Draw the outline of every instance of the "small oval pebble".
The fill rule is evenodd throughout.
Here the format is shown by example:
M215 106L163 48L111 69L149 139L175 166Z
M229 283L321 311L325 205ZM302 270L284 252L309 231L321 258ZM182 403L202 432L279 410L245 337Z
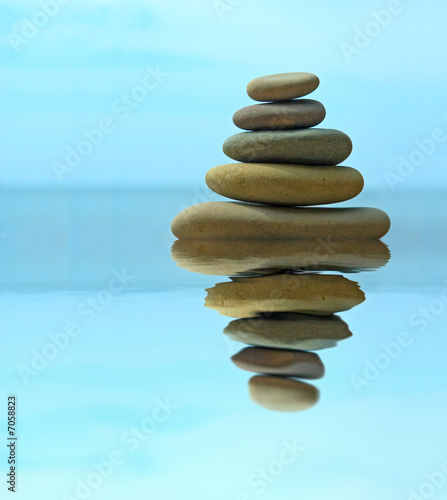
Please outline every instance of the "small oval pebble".
M179 267L186 269L191 272L213 275L234 276L244 274L269 274L286 270L325 271L342 271L353 272L377 269L387 264L390 258L390 252L386 244L379 240L353 240L341 241L323 240L319 237L314 239L304 240L239 240L235 241L195 240L178 240L173 244L171 252L172 257Z
M237 161L252 163L288 163L304 165L337 165L347 159L352 151L352 143L350 138L344 133L338 130L314 128L310 129L275 131L244 132L232 136L223 143L223 152L229 157Z
M275 313L265 317L261 316L231 321L223 333L234 341L250 345L281 349L308 350L317 350L335 347L337 342L350 338L352 334L347 324L338 316L321 317L294 313Z
M248 347L243 349L231 358L235 365L244 370L259 373L313 379L317 379L323 377L325 371L324 366L320 358L317 354L309 352L277 349L272 349L260 347Z
M326 316L334 313L348 310L363 302L365 297L357 282L352 281L339 275L304 274L300 275L282 274L248 278L235 278L230 282L218 283L214 287L207 289L207 296L205 300L205 306L216 311L225 316L236 318L250 318L261 313L284 312L293 312L313 315Z
M179 214L173 221L171 227L173 234L180 239L213 240L229 240L252 239L266 240L273 239L294 239L315 240L319 237L321 242L328 239L335 240L358 239L379 239L387 233L390 227L390 220L386 213L378 209L372 208L300 208L259 206L250 204L233 202L206 202L189 207Z
M282 73L259 77L249 82L247 86L247 94L253 99L257 101L278 101L294 99L310 94L318 88L320 82L318 77L315 74L302 72L295 72L291 73Z
M307 128L315 126L321 123L324 119L326 115L326 111L322 103L314 100L304 99L299 99L292 101L287 101L254 105L242 108L235 113L233 117L234 124L240 128L246 130L277 130Z
M322 166L318 167L310 166L271 164L247 163L224 164L210 169L206 175L206 183L211 190L225 197L243 201L273 205L296 206L303 206L329 204L341 202L354 198L362 191L364 184L363 176L356 170L350 167L334 166Z
M256 403L266 408L277 411L292 412L305 410L315 405L319 399L319 392L317 388L310 384L293 379L275 376L256 375L249 380L249 387L251 399Z

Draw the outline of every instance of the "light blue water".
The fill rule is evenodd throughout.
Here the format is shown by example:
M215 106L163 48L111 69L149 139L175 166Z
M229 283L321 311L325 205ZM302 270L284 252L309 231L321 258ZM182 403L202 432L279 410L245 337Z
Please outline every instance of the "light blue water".
M286 414L267 410L250 401L247 383L251 375L235 367L228 358L241 347L227 340L222 331L230 320L203 306L205 289L228 278L195 274L176 267L169 254L174 239L169 230L170 221L181 209L208 196L192 189L181 191L3 191L0 198L1 372L1 429L6 429L6 395L17 394L18 470L16 498L30 500L70 498L119 499L125 498L266 499L408 499L410 487L435 499L446 498L447 482L431 487L424 475L440 469L447 458L445 442L447 318L446 310L447 268L445 260L447 213L442 193L433 192L386 195L362 193L356 204L384 208L392 219L392 229L384 240L391 249L391 262L377 271L348 275L359 282L367 297L363 304L341 315L353 333L353 337L319 353L326 367L326 377L314 382L322 394L318 404L305 412ZM366 365L373 362L405 331L408 345L357 392L352 377L363 377ZM1 468L6 473L6 434L2 431ZM77 330L76 337L60 333ZM285 451L296 446L296 456ZM102 477L95 472L101 463ZM80 481L88 484L78 491Z

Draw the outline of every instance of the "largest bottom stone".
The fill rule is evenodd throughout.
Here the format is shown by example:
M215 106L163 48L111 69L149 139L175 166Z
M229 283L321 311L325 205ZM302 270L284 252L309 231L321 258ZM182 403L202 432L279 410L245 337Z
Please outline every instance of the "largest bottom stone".
M174 235L180 239L215 240L262 239L298 239L321 238L346 239L379 239L387 233L390 227L390 219L386 213L376 208L298 208L263 206L251 204L234 202L208 202L189 207L182 212L173 220L171 228Z

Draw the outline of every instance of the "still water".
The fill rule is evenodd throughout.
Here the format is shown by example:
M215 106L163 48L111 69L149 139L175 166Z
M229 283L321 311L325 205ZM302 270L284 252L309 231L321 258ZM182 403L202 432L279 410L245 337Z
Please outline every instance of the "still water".
M227 259L227 248L181 248L170 232L170 222L184 207L197 202L197 190L166 190L64 191L3 190L0 197L1 379L5 430L7 395L17 396L17 499L113 499L150 497L227 500L270 499L394 499L447 498L447 452L445 432L446 390L447 265L445 259L447 214L443 193L364 193L355 203L383 208L393 221L390 233L374 248L334 248L324 262L315 258L314 249L277 247L243 250L237 259ZM314 336L296 335L296 317L277 317L288 295L267 293L262 300L272 308L262 320L242 326L237 301L222 309L222 298L243 280L257 280L263 273L266 286L277 290L279 281L310 279L306 295L311 298L315 280L344 284L328 287L328 296L339 305L338 319L320 317ZM230 358L254 340L263 347L314 349L325 370L299 382L302 398L276 397L248 383L256 375L236 365ZM281 345L269 345L269 328L284 332L288 319L291 330L280 339ZM6 434L2 431L3 449L0 459L5 487L7 467ZM308 313L315 313L315 301L310 300Z

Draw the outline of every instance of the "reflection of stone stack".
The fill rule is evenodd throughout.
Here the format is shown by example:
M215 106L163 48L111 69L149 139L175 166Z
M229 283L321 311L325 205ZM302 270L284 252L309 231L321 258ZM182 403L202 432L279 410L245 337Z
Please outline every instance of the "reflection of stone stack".
M335 347L337 343L352 336L348 326L336 313L346 311L362 303L365 298L357 283L337 274L320 274L314 271L330 271L355 272L375 269L387 264L389 257L388 247L380 241L338 243L327 249L327 253L312 254L311 250L316 242L299 240L268 242L266 255L260 249L265 241L241 241L226 242L194 241L176 241L172 249L172 256L178 265L191 271L205 274L234 276L231 281L217 284L208 290L205 305L225 316L239 319L231 321L224 332L231 340L248 345L231 359L239 368L261 374L251 378L249 383L252 399L264 407L281 411L299 411L314 405L320 394L314 386L297 379L317 379L324 375L324 365L315 351Z
M318 355L310 351L331 347L352 335L347 325L335 313L351 309L366 300L358 284L339 275L316 274L322 271L355 272L379 268L389 261L389 249L379 240L389 230L390 222L385 212L372 208L302 208L307 206L341 202L357 196L363 188L363 177L353 168L336 166L348 157L352 148L350 138L340 131L308 128L319 124L325 117L324 107L318 102L299 98L315 90L320 82L316 76L304 73L293 73L256 79L249 84L247 91L254 100L275 102L243 108L234 115L235 125L251 131L233 136L224 143L224 153L241 163L224 165L211 169L205 178L209 187L219 194L238 201L203 203L184 210L172 223L172 231L179 239L172 248L172 256L180 267L205 274L234 276L230 282L218 284L207 290L206 306L226 316L237 318L223 332L233 340L250 345L231 358L239 368L257 373L249 382L252 399L266 408L284 411L296 411L308 408L317 402L319 393L315 386L297 379L314 379L324 376L324 367Z
M297 242L296 240L261 240L216 241L208 240L177 240L174 244L172 250L172 256L179 266L190 271L210 275L232 276L241 275L248 271L250 275L258 274L263 275L276 273L289 270L308 271L334 271L355 272L363 270L375 270L385 265L389 261L390 255L388 247L381 240L357 240L333 241L316 238Z
M319 84L319 78L309 73L288 73L255 79L248 84L247 93L257 101L274 101L242 108L234 116L235 125L250 131L231 136L224 144L223 149L227 156L242 163L225 164L211 169L206 176L207 185L218 194L244 203L225 202L203 203L190 207L177 216L172 225L173 233L180 239L280 239L326 237L341 239L379 239L389 230L389 218L383 211L372 208L301 208L308 206L330 204L348 200L358 195L363 188L363 177L356 169L337 165L345 160L352 152L352 143L347 135L337 130L313 128L325 118L325 109L320 102L300 98L315 90Z
M312 406L318 399L318 390L312 385L296 380L318 378L324 375L324 367L319 357L313 351L335 347L339 341L347 339L352 335L346 323L333 313L349 309L363 302L364 296L356 283L341 276L316 274L321 271L358 272L365 270L374 270L387 264L390 256L388 247L379 240L364 241L328 242L323 247L318 240L288 240L284 241L250 240L227 241L177 240L172 247L172 256L179 266L190 271L204 274L238 276L226 283L220 283L207 291L206 306L225 316L240 318L230 322L224 332L231 340L252 346L244 349L232 358L237 367L263 374L252 377L249 384L252 398L262 406L283 411L298 411Z
M253 399L260 404L269 408L282 411L298 411L311 406L318 401L318 391L315 387L295 379L309 379L323 377L324 367L319 357L311 351L334 346L337 341L352 336L347 325L333 313L349 310L364 301L364 295L357 283L338 275L326 275L309 273L299 274L280 274L264 276L234 278L228 283L220 283L207 291L206 306L216 310L223 315L241 319L231 322L224 332L233 340L254 346L244 349L232 358L236 365L243 369L262 374L250 379L250 391Z

